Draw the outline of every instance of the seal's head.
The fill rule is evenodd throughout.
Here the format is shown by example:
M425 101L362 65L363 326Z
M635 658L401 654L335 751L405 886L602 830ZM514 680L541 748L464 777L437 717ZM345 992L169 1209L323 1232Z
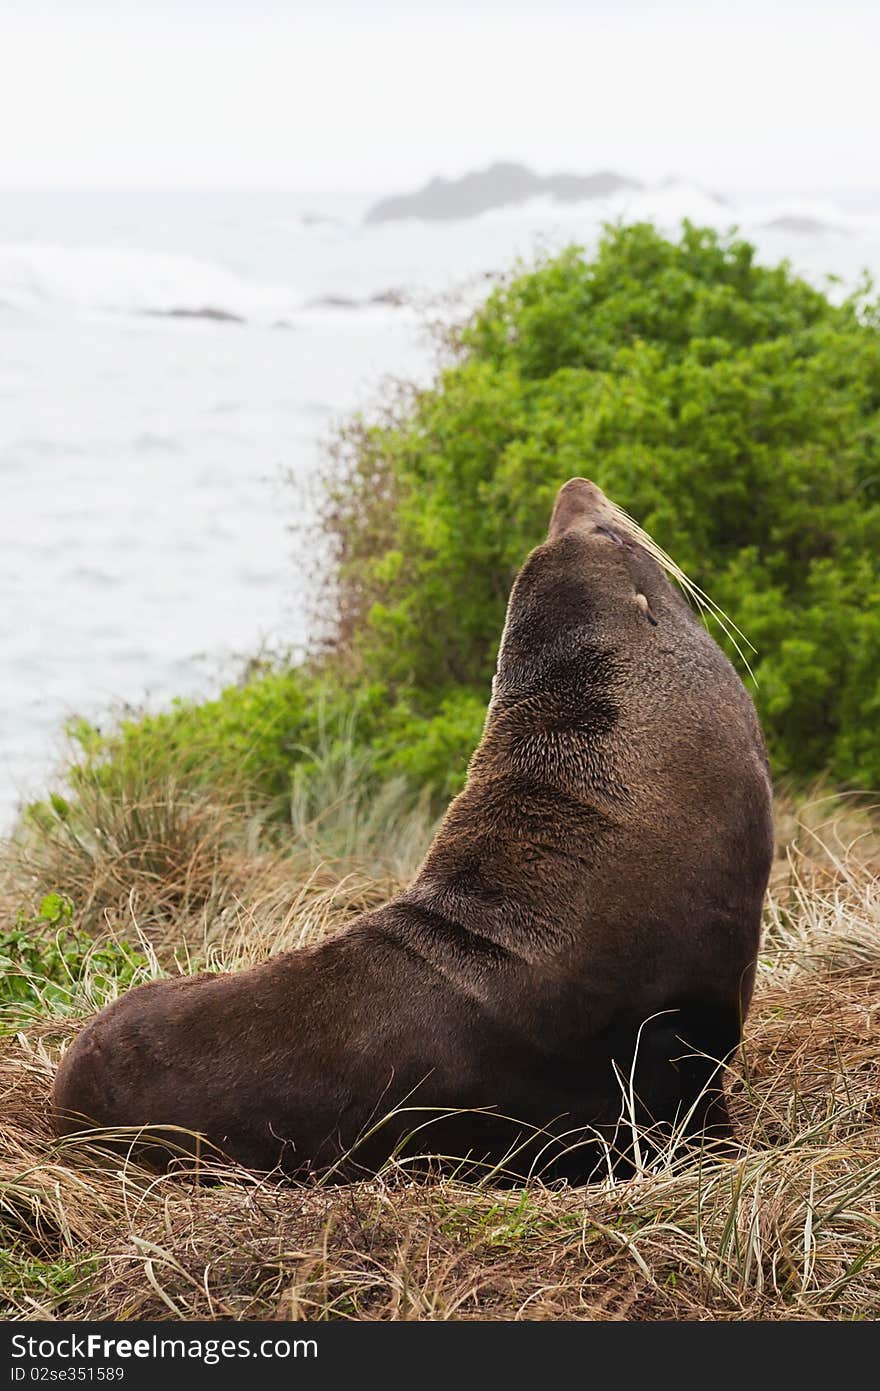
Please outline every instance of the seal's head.
M701 750L699 766L715 775L739 746L763 761L763 745L753 706L734 668L663 568L683 576L649 537L588 479L576 478L563 485L556 499L547 537L526 560L511 593L486 728L489 745L531 775L539 766L559 769L558 784L584 786L585 773L602 765L600 783L655 788L672 768L682 786L691 783L694 750ZM577 767L575 780L563 766Z
M588 479L574 478L559 489L545 542L529 555L512 591L500 653L496 690L529 671L535 676L539 667L556 666L563 655L574 656L579 646L631 666L640 649L650 644L656 654L663 651L671 632L685 632L692 641L696 624L691 609L637 535L635 525L607 499L599 487Z

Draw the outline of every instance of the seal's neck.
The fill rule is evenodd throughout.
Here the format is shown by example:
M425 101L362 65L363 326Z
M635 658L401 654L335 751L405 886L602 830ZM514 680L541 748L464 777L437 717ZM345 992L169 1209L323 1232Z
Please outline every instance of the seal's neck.
M619 737L622 712L612 679L586 686L568 671L558 679L531 689L497 689L489 709L483 738L470 763L467 787L479 799L483 788L493 789L499 784L514 788L520 784L579 804L587 814L596 811L609 815L630 801L623 754L626 742Z
M544 769L549 755L557 759L554 778L537 778L521 771L502 771L491 741L484 741L473 762L466 788L451 804L424 861L404 899L432 912L438 922L506 948L517 958L549 959L580 938L591 911L593 865L602 842L616 825L614 798L601 790L601 773L573 746L561 754L561 740L542 749ZM589 776L590 797L566 790L566 784L576 784Z

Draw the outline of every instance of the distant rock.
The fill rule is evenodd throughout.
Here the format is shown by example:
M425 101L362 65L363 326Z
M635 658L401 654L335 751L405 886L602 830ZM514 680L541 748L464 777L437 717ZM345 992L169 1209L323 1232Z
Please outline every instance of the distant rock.
M392 287L383 291L371 295L368 303L392 307L402 307L410 302L410 298L406 291L401 288Z
M590 199L607 197L617 192L626 190L637 191L643 189L644 185L641 181L610 171L600 171L584 176L564 173L547 176L539 180L540 186L539 193L548 193L556 200L562 202L577 202Z
M514 163L496 163L483 170L471 172L454 181L436 177L415 193L391 196L376 203L366 214L366 223L374 223L411 218L433 221L466 219L496 208L518 204L542 195L567 203L608 196L621 190L640 190L643 183L611 171L603 171L584 176L566 173L542 176L522 165Z
M410 301L410 297L405 289L394 287L373 294L364 300L336 294L330 294L314 298L307 302L307 308L322 308L346 310L366 308L372 305L397 308L407 305Z
M211 306L205 306L200 308L184 307L177 307L169 309L153 309L145 311L148 315L155 317L185 319L195 319L242 324L246 322L244 318L232 312Z
M351 309L360 308L360 301L347 296L330 294L310 299L305 307L310 308Z
M763 228L767 230L781 231L790 234L807 236L845 233L846 229L809 216L791 215L782 215L763 224Z

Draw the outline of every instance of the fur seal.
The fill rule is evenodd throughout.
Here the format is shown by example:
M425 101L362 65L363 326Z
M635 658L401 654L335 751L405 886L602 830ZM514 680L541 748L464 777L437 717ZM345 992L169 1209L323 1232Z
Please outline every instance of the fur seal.
M662 1138L675 1126L696 1138L730 1133L720 1066L738 1046L754 980L762 905L772 858L771 787L764 744L754 708L734 668L597 486L574 478L559 491L546 540L528 556L512 589L485 726L462 793L453 801L413 883L387 906L363 914L339 934L241 973L157 981L128 992L90 1022L62 1058L52 1094L57 1129L139 1127L151 1159L168 1162L165 1126L196 1133L243 1166L299 1177L322 1172L345 1180L375 1172L393 1154L440 1156L515 1179L532 1174L579 1183L632 1163L632 1120Z

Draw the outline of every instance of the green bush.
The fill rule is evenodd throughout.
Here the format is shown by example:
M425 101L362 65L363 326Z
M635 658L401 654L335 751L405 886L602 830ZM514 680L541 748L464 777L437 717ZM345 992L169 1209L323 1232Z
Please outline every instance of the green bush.
M677 243L642 225L610 230L589 260L576 248L503 282L464 326L450 333L451 361L429 390L402 389L377 423L357 418L341 436L328 485L324 526L333 561L329 599L336 617L335 644L307 669L259 669L215 700L124 723L109 739L81 726L81 778L155 769L257 798L288 819L292 786L300 801L315 749L336 728L363 751L358 778L405 779L444 798L460 787L470 752L479 738L510 584L526 552L543 538L556 489L571 475L589 475L638 519L730 616L755 644L756 695L776 773L804 779L826 770L839 783L880 787L880 312L865 290L839 305L784 266L760 267L748 243L686 225Z
M297 666L261 663L248 666L241 679L208 700L175 699L169 708L153 713L133 713L105 730L80 718L67 725L74 756L68 775L74 801L56 792L28 806L25 822L45 835L70 822L79 845L77 813L96 795L134 804L149 803L151 789L158 789L158 809L165 806L171 791L208 790L231 810L267 820L300 823L303 791L311 778L326 785L328 766L355 768L360 796L367 797L386 777L401 774L393 758L382 760L379 749L380 727L389 710L387 688L375 683L353 684L315 664Z
M80 719L68 727L80 758L73 772L74 785L97 776L108 783L126 784L166 778L223 788L233 797L269 800L287 795L292 767L313 721L316 697L306 676L293 670L255 667L247 671L241 681L226 688L216 698L200 702L178 699L166 711L128 716L106 733Z
M335 544L339 639L351 664L385 686L389 705L380 733L386 761L450 787L460 778L487 698L509 585L525 553L543 538L555 490L569 475L587 475L635 516L742 628L757 648L755 693L777 772L806 777L827 769L838 782L880 785L880 315L865 291L839 305L782 267L759 267L749 244L686 225L678 243L640 225L608 231L592 260L574 249L502 285L453 340L454 359L432 388L406 396L380 424L353 427L344 440L327 520Z

